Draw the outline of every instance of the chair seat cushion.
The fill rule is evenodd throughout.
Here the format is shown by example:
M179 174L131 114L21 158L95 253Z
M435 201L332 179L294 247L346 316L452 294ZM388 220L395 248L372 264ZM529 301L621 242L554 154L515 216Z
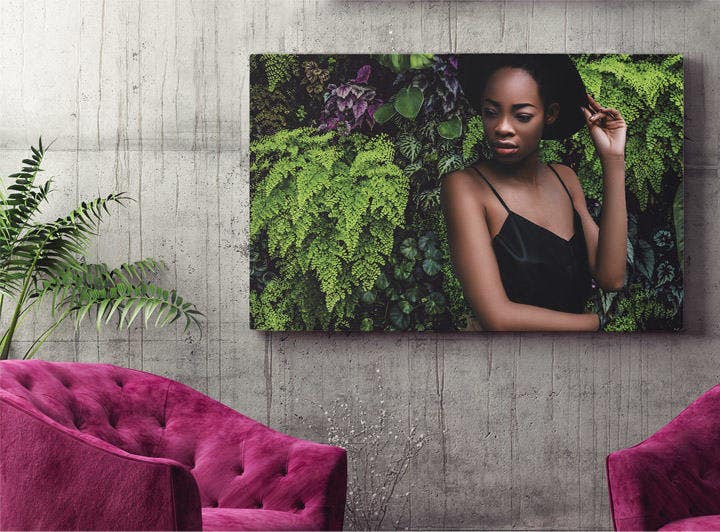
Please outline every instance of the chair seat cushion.
M692 517L674 521L663 526L658 530L675 531L703 531L720 530L720 515L707 515L705 516Z
M202 512L202 531L250 531L273 530L316 530L318 525L303 517L301 513L258 509L244 509L203 507Z

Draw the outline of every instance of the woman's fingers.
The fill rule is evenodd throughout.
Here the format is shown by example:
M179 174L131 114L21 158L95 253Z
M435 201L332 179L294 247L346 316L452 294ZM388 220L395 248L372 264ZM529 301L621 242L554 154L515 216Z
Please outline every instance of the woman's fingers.
M581 110L584 116L586 124L589 126L592 124L591 118L594 114L585 106L581 106Z
M589 93L586 93L588 101L590 105L590 107L593 111L597 112L602 110L602 108Z
M602 106L588 93L586 93L588 101L589 101L594 112L593 115L593 122L599 118L603 115L607 117L612 120L616 120L621 118L620 112L616 109Z

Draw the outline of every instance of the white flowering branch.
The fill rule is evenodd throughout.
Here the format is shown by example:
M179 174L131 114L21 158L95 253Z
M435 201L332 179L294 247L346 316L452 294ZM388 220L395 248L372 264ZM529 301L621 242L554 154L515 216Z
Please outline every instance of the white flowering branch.
M349 470L345 522L346 527L353 529L380 530L389 511L397 511L394 529L398 528L409 504L410 492L396 493L398 486L407 472L411 463L429 439L425 434L417 432L417 425L412 424L408 430L403 429L407 422L385 408L385 393L379 369L376 368L377 379L377 391L374 395L379 401L377 411L373 413L364 405L356 387L352 396L336 398L327 407L314 403L324 414L326 438L327 443L345 448L348 454L348 466ZM308 428L312 428L302 416L297 416Z

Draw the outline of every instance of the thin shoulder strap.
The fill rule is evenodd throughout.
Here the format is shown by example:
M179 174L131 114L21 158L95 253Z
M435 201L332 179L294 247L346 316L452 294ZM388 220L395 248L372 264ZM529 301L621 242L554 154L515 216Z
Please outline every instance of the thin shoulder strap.
M512 212L508 207L500 195L485 177L476 167L472 165L469 167L473 168L488 185L492 191L506 210L508 211L508 213Z
M558 178L558 179L562 185L568 195L570 199L572 205L573 199L569 191L557 172L554 168L550 163L546 163L552 170Z

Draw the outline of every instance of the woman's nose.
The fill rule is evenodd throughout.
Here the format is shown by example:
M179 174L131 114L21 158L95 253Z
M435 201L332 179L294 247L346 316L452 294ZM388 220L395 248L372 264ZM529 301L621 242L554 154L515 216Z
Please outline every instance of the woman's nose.
M498 121L496 127L496 134L500 136L500 135L505 136L513 133L513 131L509 118L505 117L505 118L501 117Z

